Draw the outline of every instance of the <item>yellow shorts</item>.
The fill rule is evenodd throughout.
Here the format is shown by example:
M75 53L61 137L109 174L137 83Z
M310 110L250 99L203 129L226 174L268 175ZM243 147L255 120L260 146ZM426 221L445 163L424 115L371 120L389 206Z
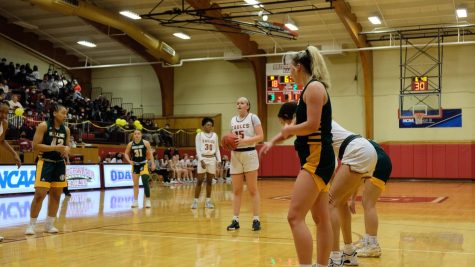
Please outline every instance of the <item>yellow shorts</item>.
M132 168L132 174L139 174L139 176L145 175L149 175L150 174L148 168L148 163L143 163L145 164L134 165Z
M328 192L329 190L329 185L331 184L325 184L324 180L319 176L315 174L315 168L312 167L306 164L303 167L303 169L307 171L310 174L314 181L317 189L320 192Z
M35 181L34 187L53 188L60 188L67 187L66 172L66 168L64 160L58 161L52 161L41 159L39 159L37 163Z
M375 177L371 177L370 179L369 177L370 182L375 186L381 189L381 191L384 191L385 189L385 182Z

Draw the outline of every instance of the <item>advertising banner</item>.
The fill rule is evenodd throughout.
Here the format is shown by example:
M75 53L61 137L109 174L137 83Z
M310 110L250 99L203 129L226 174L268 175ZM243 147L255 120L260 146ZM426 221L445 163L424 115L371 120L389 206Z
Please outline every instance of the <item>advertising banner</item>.
M34 187L36 172L36 165L22 165L19 170L16 165L0 165L0 194L23 193L34 192ZM89 189L97 189L101 187L100 178L100 165L66 165L67 175L69 188L72 190Z
M104 164L103 169L104 167L104 184L105 188L118 187L132 187L133 185L131 165L129 164ZM140 186L142 184L141 178L139 179Z

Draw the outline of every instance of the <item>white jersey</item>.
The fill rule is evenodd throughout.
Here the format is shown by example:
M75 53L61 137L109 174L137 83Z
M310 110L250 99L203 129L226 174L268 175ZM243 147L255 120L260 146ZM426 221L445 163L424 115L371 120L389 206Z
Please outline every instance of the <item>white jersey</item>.
M261 122L257 115L256 115L252 113L248 113L248 114L245 118L241 118L238 116L234 116L231 120L231 131L236 135L243 139L243 138L250 137L254 137L255 135L255 127L261 124ZM251 144L247 144L238 146L238 148L255 147L255 143Z
M195 141L196 155L199 162L205 157L207 158L212 157L216 157L216 160L220 162L221 161L221 157L219 147L219 143L217 134L213 132L209 134L208 134L204 132L201 132L196 135Z
M332 135L333 147L335 155L337 158L339 154L339 150L343 142L348 136L353 135L354 135L354 133L347 130L343 128L343 127L333 120L332 121L332 127L331 131Z

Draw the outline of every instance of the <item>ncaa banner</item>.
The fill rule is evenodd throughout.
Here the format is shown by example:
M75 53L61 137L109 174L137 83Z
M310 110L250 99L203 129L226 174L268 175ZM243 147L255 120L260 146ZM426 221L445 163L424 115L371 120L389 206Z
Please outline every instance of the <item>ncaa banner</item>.
M103 164L104 176L104 184L105 188L118 187L133 187L132 172L132 168L130 164ZM142 181L139 178L139 184L142 185Z
M22 165L19 170L16 165L0 165L0 194L24 193L35 192L34 185L36 173L36 165Z

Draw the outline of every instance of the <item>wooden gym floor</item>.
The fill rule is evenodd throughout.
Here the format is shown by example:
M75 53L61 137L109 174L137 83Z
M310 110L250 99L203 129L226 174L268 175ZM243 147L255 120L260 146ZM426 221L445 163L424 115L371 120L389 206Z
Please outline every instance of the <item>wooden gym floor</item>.
M32 195L26 195L0 198L0 234L6 238L0 245L0 266L197 266L298 266L291 233L286 220L290 192L293 184L292 180L263 180L259 182L262 201L261 205L263 229L259 232L251 232L250 196L245 192L240 220L241 230L227 233L226 229L232 215L231 184L216 184L213 188L213 199L217 208L205 211L202 201L198 210L190 210L195 185L182 185L174 187L155 186L152 190L152 209L130 209L132 198L132 188L100 191L75 192L71 198L62 199L57 226L61 233L54 235L44 234L42 221L38 223L36 236L26 238L23 234L28 218ZM379 239L383 254L380 259L359 259L361 266L466 267L475 266L475 184L452 182L390 182L383 196L385 202L378 203L380 222ZM362 207L358 202L357 215L353 217L354 242L364 233ZM45 217L45 205L39 219ZM306 222L312 223L309 215Z

